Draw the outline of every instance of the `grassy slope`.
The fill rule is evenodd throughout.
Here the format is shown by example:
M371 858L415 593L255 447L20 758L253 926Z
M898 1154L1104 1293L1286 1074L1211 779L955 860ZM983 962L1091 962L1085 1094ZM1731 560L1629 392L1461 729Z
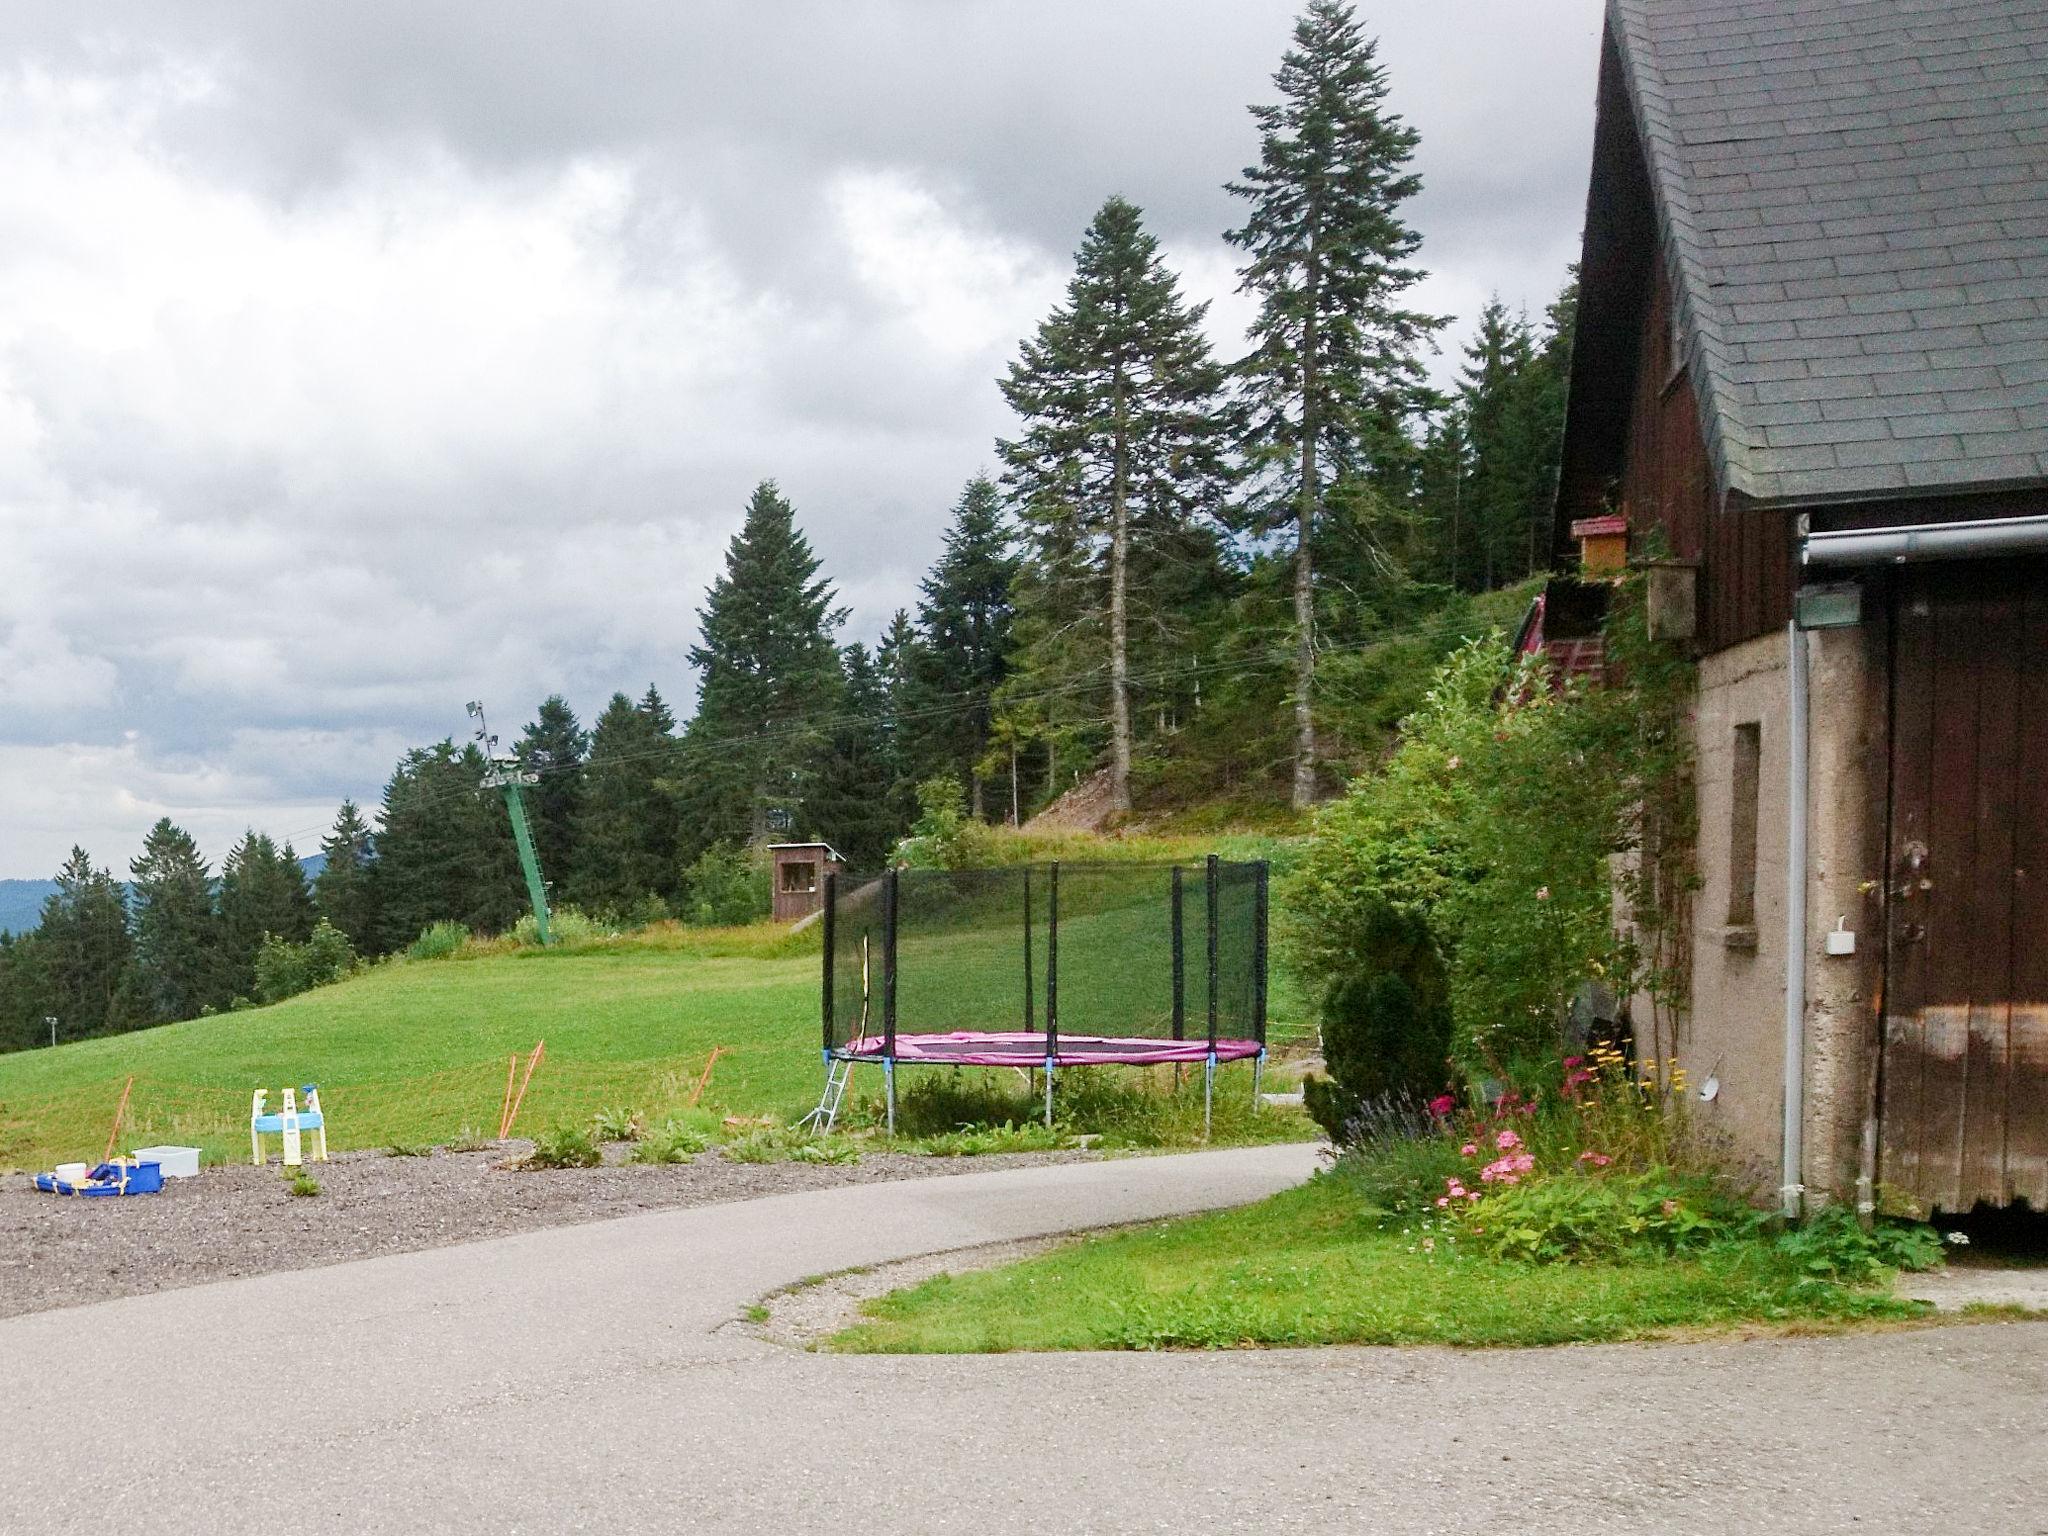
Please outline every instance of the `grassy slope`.
M379 1145L394 1139L453 1139L465 1125L494 1134L509 1052L548 1042L521 1118L522 1128L617 1101L652 1110L680 1102L712 1047L725 1046L707 1099L745 1113L793 1111L816 1093L817 958L776 935L689 936L671 933L579 953L508 953L433 962L389 964L278 1005L0 1058L0 1167L37 1165L98 1150L127 1074L136 1074L130 1142L182 1138L216 1155L246 1148L247 1096L254 1087L320 1082L337 1146Z
M1009 1267L936 1279L869 1304L870 1321L838 1336L834 1347L857 1352L953 1352L1094 1348L1220 1347L1343 1343L1521 1345L1639 1337L1670 1329L1760 1319L1779 1321L1909 1314L1910 1306L1872 1295L1798 1288L1798 1272L1757 1245L1693 1259L1622 1265L1524 1265L1420 1254L1399 1231L1383 1231L1345 1182L1324 1178L1251 1207L1079 1242Z
M495 1133L510 1052L548 1043L518 1124L523 1131L617 1103L660 1114L685 1101L710 1050L725 1047L704 1102L732 1114L791 1116L814 1103L819 1081L817 939L764 926L739 930L655 929L604 944L544 953L497 947L464 959L380 965L349 981L272 1006L42 1050L0 1055L0 1171L97 1155L128 1074L137 1077L123 1146L168 1142L198 1145L212 1158L245 1154L248 1096L253 1089L317 1081L332 1120L330 1142L336 1149L455 1138L466 1128ZM1005 839L1005 857L1172 858L1194 863L1209 848L1240 858L1273 850L1271 838L1093 840L1066 834L1054 840ZM1138 994L1115 975L1116 942L1083 942L1090 919L1074 916L1064 981L1067 1008L1098 1027L1104 1020L1083 999ZM946 936L935 940L946 993L1002 997L1014 989L1006 949ZM1275 973L1272 1005L1276 1040L1300 1034L1298 1014L1285 976Z

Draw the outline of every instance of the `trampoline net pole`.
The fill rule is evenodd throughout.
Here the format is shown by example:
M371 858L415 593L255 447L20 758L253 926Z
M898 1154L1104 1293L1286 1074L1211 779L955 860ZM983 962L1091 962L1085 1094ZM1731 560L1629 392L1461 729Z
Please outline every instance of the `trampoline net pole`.
M1047 969L1046 984L1046 1052L1049 1064L1057 1049L1058 1021L1058 946L1060 865L1056 861L1049 866L1048 877Z
M823 1049L828 1061L835 1046L834 1029L834 1003L835 927L837 887L837 874L828 872L825 877L823 892L822 927L823 966L821 1004Z
M1259 1043L1262 1060L1267 1037L1269 947L1268 942L1269 916L1269 864L1261 860L1255 867L1255 906L1253 939L1254 951L1253 966L1255 1040Z
M883 989L884 1054L891 1067L890 1078L891 1129L893 1133L893 1062L896 1050L897 1010L897 948L899 892L899 873L892 869L887 877L884 893L884 966Z
M1034 977L1033 972L1034 965L1031 903L1032 895L1031 870L1028 864L1022 868L1023 946L1023 998L1024 1030L1026 1034L1035 1032Z
M1212 1075L1219 1020L1219 885L1220 863L1218 856L1208 855L1205 868L1206 910L1208 1037Z
M1185 1038L1185 987L1183 870L1177 864L1171 870L1171 976L1172 998L1172 1038L1178 1041Z

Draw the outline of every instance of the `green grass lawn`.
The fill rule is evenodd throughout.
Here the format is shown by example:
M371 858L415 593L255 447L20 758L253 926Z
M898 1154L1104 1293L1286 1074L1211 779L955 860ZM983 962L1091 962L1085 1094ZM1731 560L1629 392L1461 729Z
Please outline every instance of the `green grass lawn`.
M253 1088L320 1083L335 1149L454 1139L466 1126L488 1137L496 1131L509 1053L548 1043L519 1120L523 1130L620 1102L655 1113L683 1102L712 1048L724 1046L705 1101L737 1114L788 1114L814 1103L822 1071L817 1053L818 961L815 939L793 941L778 930L660 930L576 952L517 951L427 962L389 963L283 1003L0 1058L0 1168L32 1167L100 1151L127 1075L136 1076L125 1146L162 1140L202 1146L209 1159L246 1154L248 1097Z
M0 1056L0 1170L39 1168L100 1153L126 1078L136 1078L121 1146L167 1143L200 1146L209 1162L247 1155L247 1109L253 1088L320 1083L334 1150L453 1141L465 1132L494 1136L511 1053L547 1043L517 1125L522 1133L619 1105L659 1118L686 1102L712 1049L723 1047L703 1103L725 1114L794 1118L815 1103L820 1083L818 933L794 937L771 925L735 930L694 930L665 925L605 942L546 952L498 945L452 959L382 963L347 981L276 1004L117 1036ZM857 1071L849 1118L861 1118L861 1100L879 1094L879 1071ZM1222 1091L1241 1098L1249 1085L1248 1068L1230 1070ZM1287 1116L1287 1129L1260 1124L1259 1137L1306 1132ZM974 965L953 970L958 986L973 991ZM1022 1087L1017 1073L986 1074L1009 1090ZM912 1071L898 1078L906 1091L923 1075Z
M1762 1244L1732 1245L1693 1257L1615 1264L1524 1264L1421 1251L1417 1239L1386 1228L1347 1181L1327 1176L1250 1207L1086 1239L1009 1267L939 1278L868 1303L868 1320L834 1338L832 1347L851 1352L925 1352L1368 1344L1534 1345L1646 1337L1675 1329L1749 1322L1818 1323L1915 1315L1920 1309L1879 1292L1803 1282L1798 1268Z

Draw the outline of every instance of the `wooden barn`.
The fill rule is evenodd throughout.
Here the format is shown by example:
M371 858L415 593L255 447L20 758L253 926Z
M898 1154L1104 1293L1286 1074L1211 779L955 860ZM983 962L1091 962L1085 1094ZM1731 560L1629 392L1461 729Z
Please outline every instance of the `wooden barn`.
M1806 1190L1870 1201L1886 1185L1940 1211L2048 1200L2048 88L2048 0L1609 0L1556 528L1560 570L1621 522L1632 561L1657 556L1663 627L1696 648L1699 889L1692 900L1690 1008L1677 1047L1694 1085L1711 1084L1694 1117L1744 1155L1793 1208ZM1551 645L1586 635L1554 600Z

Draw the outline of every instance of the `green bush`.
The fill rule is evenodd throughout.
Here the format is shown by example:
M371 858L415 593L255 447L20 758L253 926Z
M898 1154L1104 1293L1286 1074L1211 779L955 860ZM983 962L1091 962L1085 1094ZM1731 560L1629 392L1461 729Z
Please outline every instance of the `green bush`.
M449 958L459 952L471 937L471 930L461 922L443 921L432 924L423 931L405 951L406 959L413 961L429 961Z
M795 1127L764 1127L726 1144L722 1149L724 1157L733 1162L753 1164L792 1162L819 1164L852 1164L860 1161L861 1147L846 1138L829 1135L820 1136Z
M645 1164L681 1164L691 1162L697 1154L711 1146L711 1138L676 1117L647 1132L635 1143L631 1157L633 1162Z
M259 1000L266 1005L345 978L357 967L357 956L346 935L321 918L306 942L294 943L266 933L254 960L255 991Z
M1328 983L1320 1010L1322 1048L1330 1078L1310 1078L1303 1083L1305 1109L1340 1146L1353 1137L1352 1125L1365 1105L1396 1099L1420 1100L1440 1091L1450 1074L1451 1018L1445 969L1426 922L1383 901L1369 913L1362 947L1351 956L1352 972Z
M595 943L618 936L614 926L587 915L572 904L549 910L550 939L553 945L567 945ZM512 931L514 942L523 947L539 947L538 923L530 909L518 919Z
M997 862L995 830L970 815L960 782L952 775L939 775L919 783L916 791L920 812L909 837L899 844L896 858L911 867L951 870L987 867Z
M594 1138L599 1142L638 1141L645 1133L644 1118L638 1110L622 1106L600 1109L593 1117L592 1129Z
M1465 1168L1456 1144L1433 1127L1415 1133L1356 1138L1327 1174L1356 1192L1361 1204L1381 1214L1383 1221L1429 1214L1450 1180Z
M535 1137L533 1148L525 1160L526 1166L543 1169L561 1169L598 1167L602 1162L602 1154L590 1135L580 1127L564 1124L544 1130Z
M1490 1192L1464 1234L1466 1245L1489 1256L1536 1262L1609 1261L1695 1249L1751 1229L1750 1213L1706 1181L1676 1176L1664 1169L1632 1175L1598 1176L1569 1172L1531 1179Z
M1925 1224L1881 1218L1866 1229L1848 1206L1837 1204L1820 1209L1777 1238L1777 1247L1814 1281L1870 1285L1887 1279L1893 1270L1922 1270L1937 1266L1943 1259L1942 1241L1933 1229Z
M680 917L692 926L742 926L768 916L772 906L769 869L764 859L748 850L720 842L705 851L684 872Z
M1573 1002L1593 985L1620 996L1642 989L1664 997L1673 985L1613 922L1618 880L1640 932L1663 933L1689 884L1681 873L1662 869L1648 882L1617 871L1613 856L1641 848L1646 816L1667 831L1659 846L1683 846L1690 827L1685 713L1691 674L1682 657L1645 639L1638 591L1618 588L1606 636L1616 675L1604 686L1558 685L1540 659L1515 656L1498 636L1466 645L1450 656L1383 769L1356 778L1345 796L1320 813L1311 851L1281 889L1282 938L1313 1001L1339 1024L1339 1052L1358 1064L1355 1043L1397 1034L1404 1009L1426 1034L1438 1028L1432 968L1406 969L1374 958L1387 948L1390 918L1419 926L1440 962L1451 1022L1450 1049L1465 1076L1529 1084L1547 1074L1558 1059ZM1388 973L1404 977L1416 1001L1372 983ZM1419 1039L1404 1054L1420 1061L1435 1045ZM1412 962L1413 935L1395 930Z

